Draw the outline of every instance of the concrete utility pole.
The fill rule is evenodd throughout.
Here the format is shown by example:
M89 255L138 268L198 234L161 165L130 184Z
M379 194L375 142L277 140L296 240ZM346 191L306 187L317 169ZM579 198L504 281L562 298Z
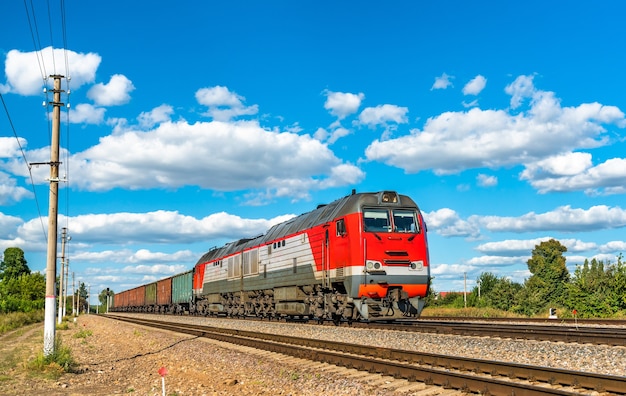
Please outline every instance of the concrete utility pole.
M72 274L72 283L73 293L72 306L72 310L73 316L76 316L76 309L78 297L78 295L75 282L75 275L73 271Z
M60 324L62 323L63 315L63 309L64 281L65 257L65 244L67 239L68 241L67 234L67 228L63 227L62 230L62 236L61 240L62 242L61 247L62 245L61 252L61 268L59 288L60 293L58 301L58 319L57 323Z
M65 279L64 292L62 297L63 301L63 317L67 316L67 311L66 307L68 290L69 274L69 268L70 262L69 257L66 261L65 266Z
M61 94L61 79L64 76L58 75L49 76L54 79L53 91L53 101L49 103L53 106L52 121L51 154L50 163L50 181L48 227L47 259L46 274L46 287L45 306L44 329L44 344L43 351L45 357L49 356L54 352L56 304L56 270L57 248L57 236L58 194L59 172L60 108L63 104L60 102Z
M464 308L467 308L467 274L468 273L464 272Z

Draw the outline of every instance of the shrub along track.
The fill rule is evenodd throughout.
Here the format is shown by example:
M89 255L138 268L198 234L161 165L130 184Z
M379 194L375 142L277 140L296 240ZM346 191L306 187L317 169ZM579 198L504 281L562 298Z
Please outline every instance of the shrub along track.
M135 318L126 316L107 315L109 318L133 323L222 341L270 351L300 358L401 378L468 392L495 395L568 395L587 394L591 391L606 392L612 394L626 394L626 378L622 377L493 361L448 356L328 341L205 326Z

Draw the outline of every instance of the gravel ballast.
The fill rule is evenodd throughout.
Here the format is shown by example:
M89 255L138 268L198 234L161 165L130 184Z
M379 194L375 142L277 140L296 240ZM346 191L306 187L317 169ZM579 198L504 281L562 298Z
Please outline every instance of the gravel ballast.
M165 380L166 395L403 395L424 394L423 385L410 385L373 375L367 375L261 351L253 351L243 347L236 347L214 341L150 329L93 315L81 315L69 330L56 330L79 364L77 373L66 374L56 381L11 373L2 373L14 379L0 382L0 394L9 395L46 394L51 395L109 395L116 394L161 395L163 383L159 370L162 366L168 371ZM376 346L545 366L622 376L626 375L626 348L597 345L587 345L429 334L300 324L173 316L162 316L163 319L221 327L363 344ZM43 345L37 335L30 340L33 355ZM438 394L436 389L427 389L425 393ZM4 342L3 351L12 346ZM37 329L40 336L43 329Z

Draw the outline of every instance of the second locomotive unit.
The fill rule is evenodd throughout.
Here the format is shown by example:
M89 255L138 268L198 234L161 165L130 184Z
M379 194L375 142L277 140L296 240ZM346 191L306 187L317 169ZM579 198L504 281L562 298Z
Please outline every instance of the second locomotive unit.
M140 288L129 290L115 296L114 310L154 312L185 312L202 315L251 316L271 318L296 318L340 321L366 320L371 321L420 316L430 285L430 265L425 222L417 205L410 197L391 191L368 193L356 193L352 194L272 227L266 234L250 239L242 239L211 250L202 256L191 272L184 273L184 285L169 290L169 303L151 305L146 303L147 298L137 303L130 300L141 300L141 296L128 298L131 293L141 294ZM169 284L174 286L181 276L174 276ZM172 299L174 295L185 296L184 301Z

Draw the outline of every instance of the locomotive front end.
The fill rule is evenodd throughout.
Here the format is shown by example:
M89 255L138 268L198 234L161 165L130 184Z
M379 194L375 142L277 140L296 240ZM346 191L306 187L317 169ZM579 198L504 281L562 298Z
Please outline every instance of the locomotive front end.
M378 193L376 202L367 202L361 207L363 267L358 284L354 303L362 318L368 320L388 320L419 316L424 306L424 299L428 293L430 278L430 267L425 224L422 216L415 202L408 197L389 191Z

